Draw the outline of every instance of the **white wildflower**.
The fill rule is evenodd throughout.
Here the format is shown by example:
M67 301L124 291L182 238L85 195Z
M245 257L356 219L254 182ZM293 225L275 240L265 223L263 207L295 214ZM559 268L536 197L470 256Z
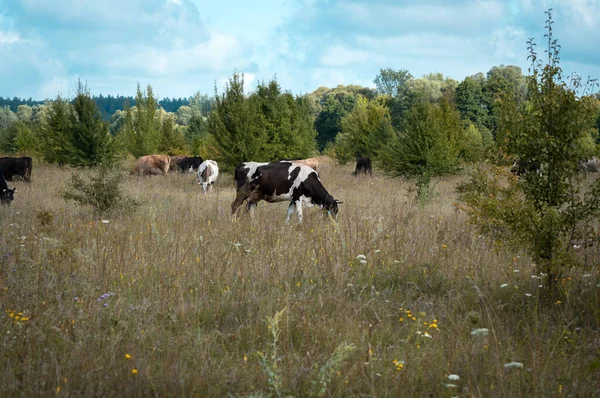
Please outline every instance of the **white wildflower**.
M366 256L362 254L360 254L356 256L356 260L366 260Z
M532 297L532 294L526 293L525 292L525 296L530 297Z
M102 223L107 224L111 221L108 220L101 220Z
M457 388L458 386L454 384L446 384L445 386L448 388Z
M507 285L509 284L505 283L501 285L500 284L500 288L503 288L509 286Z
M512 271L514 272L512 273L518 273L521 271L516 269Z
M360 260L360 263L364 265L368 263L367 262L366 260Z
M523 363L517 362L511 362L503 365L505 369L522 368L523 368Z
M471 331L471 335L475 336L476 337L483 337L488 335L489 333L489 329L485 328L479 328Z
M585 274L581 277L586 278L593 276L590 274Z
M452 374L448 376L448 378L449 380L456 381L460 379L460 377L459 376L455 374Z

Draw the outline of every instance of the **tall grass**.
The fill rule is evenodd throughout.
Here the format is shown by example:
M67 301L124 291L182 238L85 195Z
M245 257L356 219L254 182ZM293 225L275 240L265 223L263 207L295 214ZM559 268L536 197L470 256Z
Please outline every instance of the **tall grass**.
M84 395L89 396L245 396L249 395L414 396L593 396L600 391L600 293L598 273L599 249L578 248L587 268L573 269L563 283L569 292L567 300L550 304L538 299L542 277L523 254L479 234L454 205L454 189L461 176L433 181L434 196L429 204L419 207L404 180L350 176L352 168L325 164L320 175L325 186L336 199L344 200L336 223L327 221L317 209L306 210L303 225L285 224L286 204L260 203L252 220L245 212L235 224L229 215L234 193L232 178L224 174L211 194L204 195L192 174L127 178L127 192L144 203L134 211L103 221L90 210L59 198L70 177L70 171L51 166L38 166L32 184L19 183L14 205L0 208L0 384L4 396ZM277 313L277 340L271 330ZM523 363L523 367L503 367L510 362ZM473 329L488 329L474 336Z

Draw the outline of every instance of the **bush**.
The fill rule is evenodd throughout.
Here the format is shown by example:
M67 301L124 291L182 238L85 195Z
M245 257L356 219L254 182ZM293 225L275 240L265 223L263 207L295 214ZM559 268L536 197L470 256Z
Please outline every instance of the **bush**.
M78 204L84 206L91 206L96 213L103 214L120 210L122 211L127 210L139 205L139 202L125 194L121 185L125 177L122 173L110 170L106 167L101 167L87 181L77 174L73 174L67 190L62 193L62 197L66 200L73 200Z
M462 134L462 130L459 113L443 99L440 104L433 104L429 102L418 102L407 112L402 131L394 135L389 144L382 147L378 162L385 172L393 176L401 176L411 179L416 182L419 199L427 199L430 181L432 177L454 172L458 169L459 155L458 141Z
M577 91L580 87L585 95L585 87L577 77L567 83L562 80L558 56L559 46L552 36L552 17L548 10L547 30L548 46L548 62L542 65L534 50L535 44L531 39L528 43L533 74L528 77L528 98L524 101L510 91L502 95L498 105L498 141L501 151L522 162L540 165L539 172L529 172L519 178L503 175L502 169L496 168L489 172L481 170L472 175L471 181L460 188L462 198L466 203L471 219L485 229L499 232L502 237L527 250L541 271L548 275L547 282L551 292L556 292L559 287L558 281L567 267L577 264L572 247L591 245L598 241L595 223L600 214L600 180L596 180L584 193L580 188L578 164L582 156L594 150L589 138L595 119L593 102L589 96L579 96Z

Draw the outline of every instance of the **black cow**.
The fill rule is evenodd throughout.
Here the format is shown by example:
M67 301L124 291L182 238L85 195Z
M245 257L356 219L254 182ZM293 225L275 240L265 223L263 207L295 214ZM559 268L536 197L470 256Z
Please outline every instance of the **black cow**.
M14 194L16 191L16 189L9 189L6 181L2 173L0 171L0 204L10 204L14 199Z
M187 157L182 160L179 165L180 168L182 172L186 172L191 169L195 170L193 171L197 171L199 167L203 162L204 161L201 157L197 156L199 157Z
M357 161L356 168L352 175L356 176L362 171L366 176L367 172L372 176L372 170L371 159L369 158L358 158Z
M264 164L249 162L240 165L236 170L235 176L238 189L236 197L232 205L232 214L236 214L240 206L247 200L250 205L255 204L261 200L271 203L283 201L291 202L288 208L286 223L290 219L292 212L296 211L299 223L302 223L302 208L303 204L308 206L317 205L324 209L324 211L336 217L338 210L338 205L342 203L331 196L323 186L316 171L310 167L305 165L286 162L276 162Z
M541 173L541 165L539 161L533 160L528 160L528 161L521 159L517 159L511 168L511 172L517 176L520 176L530 172Z
M0 157L0 171L4 176L7 181L13 181L13 177L16 176L23 178L26 182L31 182L32 158L30 157L13 158L9 157Z

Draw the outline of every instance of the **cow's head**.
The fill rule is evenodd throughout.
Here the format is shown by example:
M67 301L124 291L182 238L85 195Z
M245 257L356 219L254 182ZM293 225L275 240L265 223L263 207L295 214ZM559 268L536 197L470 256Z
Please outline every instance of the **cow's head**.
M10 204L14 199L14 194L16 191L16 189L3 189L0 193L0 203L3 204Z
M344 202L336 199L333 199L333 197L329 196L328 200L329 199L323 207L326 212L326 214L329 214L335 219L337 215L339 209L338 205Z

